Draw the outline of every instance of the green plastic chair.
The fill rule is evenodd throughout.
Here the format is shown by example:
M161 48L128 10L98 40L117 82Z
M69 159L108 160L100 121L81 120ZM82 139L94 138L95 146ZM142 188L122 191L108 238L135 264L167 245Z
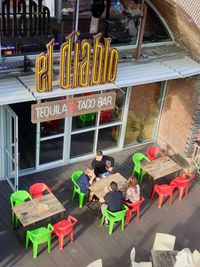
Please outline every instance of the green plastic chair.
M79 127L84 127L86 122L94 122L95 117L95 113L87 113L89 114L84 114L79 116L79 122L80 120Z
M71 177L72 181L74 186L72 196L72 201L74 201L75 195L78 194L79 196L79 208L82 208L83 204L84 198L86 194L82 192L81 191L80 187L78 186L77 182L80 176L83 172L82 170L78 170L74 172L73 173Z
M10 199L10 201L12 208L15 206L25 203L26 200L32 200L32 198L28 191L23 190L19 190L11 194ZM13 211L12 212L12 223L15 228L17 225L18 219L15 215Z
M101 226L102 226L106 218L109 222L109 235L112 235L114 224L116 222L117 222L121 221L121 225L122 231L124 230L125 216L128 209L128 207L127 206L123 204L122 207L124 208L120 211L116 212L112 212L108 210L105 210L103 214L101 222Z
M142 160L146 160L147 162L151 162L150 161L147 156L142 153L136 153L132 156L132 160L134 164L133 170L132 173L133 177L134 176L136 172L138 175L138 181L140 185L142 182L143 177L146 173L145 171L141 169L141 162Z
M26 248L28 248L29 242L30 239L33 244L33 257L36 258L37 256L38 249L38 245L47 242L48 244L48 253L50 253L51 245L51 233L53 230L53 226L50 224L49 223L47 227L42 227L29 231L26 232Z

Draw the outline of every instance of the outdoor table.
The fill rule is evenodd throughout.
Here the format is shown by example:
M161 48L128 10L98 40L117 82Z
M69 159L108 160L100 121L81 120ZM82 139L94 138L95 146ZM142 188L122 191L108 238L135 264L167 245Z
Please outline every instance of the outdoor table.
M182 170L182 167L173 160L167 156L165 156L156 159L148 163L148 162L141 163L141 168L150 176L155 180L163 177L168 175L179 171Z
M93 194L99 199L103 198L105 194L105 187L109 187L111 182L113 181L117 183L119 191L120 190L124 195L126 192L128 187L128 183L126 179L119 173L114 173L116 174L113 174L104 178L99 179L101 180L97 180L90 186L90 190L92 194ZM97 215L94 211L94 207L92 207L96 205L92 201L87 204L87 205L90 210L98 217L100 217L100 202L98 202L98 208Z
M102 198L105 194L105 187L109 187L111 182L113 181L117 183L118 187L118 189L124 193L125 193L128 187L128 183L126 179L119 173L116 173L111 175L94 182L90 187L91 194L92 192L98 199Z
M151 253L153 265L153 267L174 267L176 260L176 256L178 252L179 251L174 250L172 251L156 250L152 250Z
M59 213L62 213L62 216L65 209L64 207L54 195L52 192L41 197L26 202L18 206L13 206L13 211L24 227L44 219L52 216Z

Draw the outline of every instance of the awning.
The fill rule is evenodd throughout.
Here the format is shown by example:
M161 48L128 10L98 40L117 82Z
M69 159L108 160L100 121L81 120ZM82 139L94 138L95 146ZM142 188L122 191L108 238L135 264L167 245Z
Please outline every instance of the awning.
M35 99L31 92L29 92L21 82L16 78L3 78L5 79L0 79L0 105L3 105L17 103L31 101L35 101Z
M141 62L138 64L131 62L123 63L119 64L117 75L117 78L115 83L117 87L128 86L143 84L162 81L176 79L180 78L184 78L195 75L200 74L200 64L193 60L189 56L177 55L172 57L170 56L163 58L159 58L152 60Z

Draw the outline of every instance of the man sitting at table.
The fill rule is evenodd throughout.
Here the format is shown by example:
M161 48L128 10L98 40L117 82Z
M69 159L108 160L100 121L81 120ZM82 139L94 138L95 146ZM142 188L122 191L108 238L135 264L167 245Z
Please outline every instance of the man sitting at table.
M105 188L105 193L104 197L99 200L99 201L104 204L101 205L101 209L102 215L106 209L107 209L112 212L116 212L122 210L122 200L123 196L122 192L118 190L118 187L116 182L112 181L109 188ZM105 224L108 224L108 220L106 218L105 220Z
M112 174L114 163L114 158L111 158L113 157L103 155L102 151L98 151L97 150L95 159L93 160L91 164L94 169L94 172L96 176L101 178L104 177L109 176L111 172Z
M89 188L92 184L96 178L96 175L94 173L94 169L88 168L87 168L84 173L81 174L79 178L77 183L80 188L81 192L86 193L84 194L88 194L89 192ZM91 200L93 196L94 195L90 195L90 199L88 200Z

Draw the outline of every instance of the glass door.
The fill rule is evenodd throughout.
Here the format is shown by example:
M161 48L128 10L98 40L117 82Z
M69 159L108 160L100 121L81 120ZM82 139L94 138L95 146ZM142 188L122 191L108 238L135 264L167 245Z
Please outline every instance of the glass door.
M3 133L4 139L3 141L4 145L4 178L6 179L13 190L18 190L18 118L17 116L9 106L4 106L3 113L4 122L3 120L4 128L4 135Z

